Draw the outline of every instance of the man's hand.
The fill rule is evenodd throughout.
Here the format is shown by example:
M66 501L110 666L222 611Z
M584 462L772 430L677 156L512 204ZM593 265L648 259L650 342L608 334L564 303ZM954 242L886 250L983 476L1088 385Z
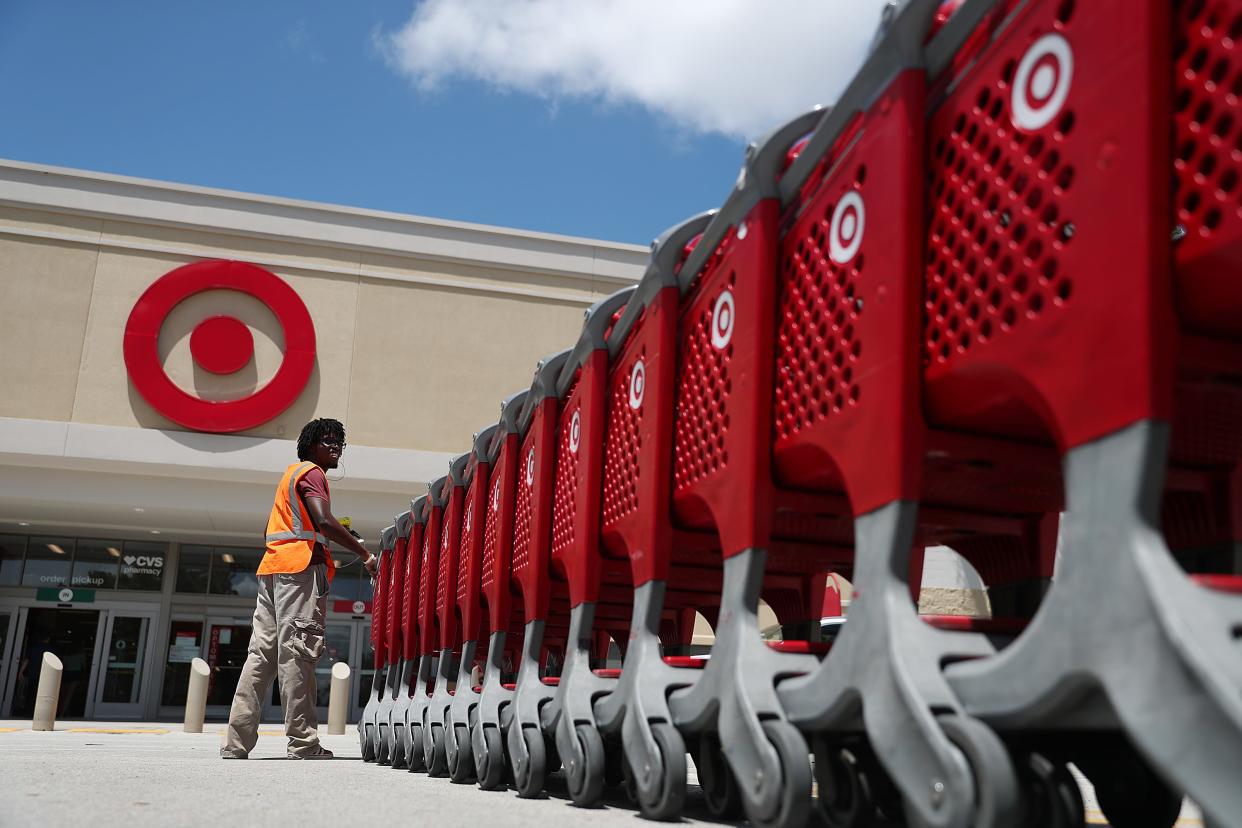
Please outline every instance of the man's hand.
M364 562L365 567L373 579L377 577L378 569L378 555L371 554Z

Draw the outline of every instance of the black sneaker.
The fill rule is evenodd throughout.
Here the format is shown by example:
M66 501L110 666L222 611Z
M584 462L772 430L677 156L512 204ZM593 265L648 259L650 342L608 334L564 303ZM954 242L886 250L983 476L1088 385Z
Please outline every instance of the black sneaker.
M241 753L234 753L221 748L220 754L220 758L225 759L241 759L243 760L248 758L247 754Z
M316 745L315 747L303 753L297 753L289 752L286 758L293 759L333 759L333 753L320 745Z

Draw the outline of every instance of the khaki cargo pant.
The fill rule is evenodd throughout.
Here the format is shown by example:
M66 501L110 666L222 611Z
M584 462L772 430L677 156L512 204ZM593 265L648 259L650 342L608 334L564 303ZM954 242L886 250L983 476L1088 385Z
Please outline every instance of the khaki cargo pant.
M261 711L273 680L278 675L289 754L303 754L318 751L315 666L324 649L324 625L328 586L326 565L314 565L299 573L258 576L259 589L247 659L241 671L221 748L221 756L243 757L249 754L257 742Z

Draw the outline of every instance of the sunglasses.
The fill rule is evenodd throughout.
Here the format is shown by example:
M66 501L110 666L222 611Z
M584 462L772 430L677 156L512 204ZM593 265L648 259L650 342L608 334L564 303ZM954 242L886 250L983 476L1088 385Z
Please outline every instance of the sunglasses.
M330 449L344 450L347 444L343 441L338 441L329 439L325 439L320 441L323 446Z

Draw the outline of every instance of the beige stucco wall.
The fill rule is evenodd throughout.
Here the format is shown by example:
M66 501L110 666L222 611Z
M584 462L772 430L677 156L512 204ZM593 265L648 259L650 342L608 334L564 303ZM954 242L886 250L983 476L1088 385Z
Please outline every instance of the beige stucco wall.
M123 333L128 315L145 288L173 268L207 257L254 261L284 279L303 299L316 326L317 360L311 380L299 399L281 415L244 435L292 438L308 418L328 415L345 421L352 444L434 451L465 451L474 430L496 419L501 397L528 384L537 358L574 344L585 306L625 282L562 272L543 272L529 264L540 257L539 239L515 256L513 268L421 257L407 253L336 245L134 220L127 216L95 216L0 203L0 295L6 321L0 331L0 416L117 426L180 429L145 403L129 381L123 359ZM233 292L212 292L188 298L166 319L159 344L167 373L179 386L200 396L227 399L252 391L272 377L281 359L282 338L275 317L256 300ZM199 320L222 312L244 320L255 335L255 360L239 373L223 379L195 367L188 350L189 335ZM635 262L634 251L612 252Z
M11 238L0 235L0 312L4 321L0 326L0 416L18 416L41 419L69 420L72 416L98 251L90 246ZM41 312L31 313L29 308L40 308Z

